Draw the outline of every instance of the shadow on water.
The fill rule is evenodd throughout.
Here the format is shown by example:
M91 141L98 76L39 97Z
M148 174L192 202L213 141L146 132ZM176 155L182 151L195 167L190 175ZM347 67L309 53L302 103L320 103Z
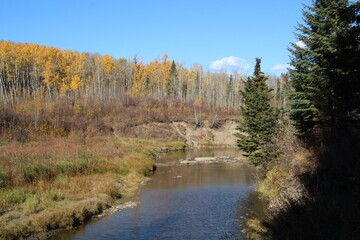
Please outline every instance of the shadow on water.
M342 239L351 240L360 239L360 137L359 128L354 126L342 126L341 128L328 130L322 133L320 150L317 154L318 162L318 166L314 173L302 176L302 181L306 187L310 195L310 199L303 204L293 203L290 208L278 215L268 226L271 230L271 238L277 240L296 239L322 239L326 240L337 239Z
M128 209L81 228L75 233L57 237L57 239L147 239L189 239L218 240L226 236L233 236L237 239L245 239L242 233L241 217L252 207L258 198L254 195L255 169L243 163L211 163L207 164L176 166L167 166L159 167L150 181L140 191L139 199L141 203L133 209ZM236 150L203 150L196 152L185 152L178 155L171 154L164 156L165 160L160 158L159 162L170 161L179 161L188 157L217 156L229 156L234 153L238 157L241 153Z
M253 191L249 193L249 194L238 200L237 213L237 217L239 220L239 225L241 226L241 230L242 230L241 234L235 234L227 232L223 232L220 238L218 239L223 240L237 240L248 239L243 232L243 230L246 226L246 223L247 219L262 219L265 215L267 210L266 207L267 206L265 201L261 198L257 192Z

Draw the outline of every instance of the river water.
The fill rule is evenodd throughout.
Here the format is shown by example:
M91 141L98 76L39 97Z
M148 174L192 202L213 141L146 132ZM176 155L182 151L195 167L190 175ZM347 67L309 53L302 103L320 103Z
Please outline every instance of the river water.
M242 235L243 225L242 219L249 215L260 211L261 203L253 189L255 178L255 169L243 163L204 163L196 165L166 166L158 167L155 174L141 189L139 196L140 204L135 208L127 209L80 228L75 233L68 233L58 237L58 239L87 239L133 239L140 240L201 239L205 240L216 239L247 239ZM165 155L156 161L163 163L176 162L194 157L214 157L218 156L239 157L240 153L237 149L204 149L182 152L177 152Z

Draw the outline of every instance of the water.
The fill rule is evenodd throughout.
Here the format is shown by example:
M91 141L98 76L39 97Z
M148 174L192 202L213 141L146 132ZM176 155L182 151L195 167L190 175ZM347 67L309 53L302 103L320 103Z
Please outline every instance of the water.
M253 189L255 169L245 164L239 163L207 163L198 165L184 166L169 166L159 167L152 178L141 190L139 198L140 204L132 209L127 209L81 228L74 233L64 235L61 239L131 239L144 240L157 239L161 240L166 239L202 239L206 240L215 239L223 239L230 235L232 239L245 239L242 233L241 219L250 212L255 211L259 203ZM160 158L158 162L178 161L193 157L216 156L227 156L238 157L240 153L235 149L208 149L193 151L172 153Z

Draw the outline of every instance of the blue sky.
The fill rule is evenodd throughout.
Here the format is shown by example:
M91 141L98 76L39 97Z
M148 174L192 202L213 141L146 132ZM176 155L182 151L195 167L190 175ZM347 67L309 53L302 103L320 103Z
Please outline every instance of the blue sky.
M0 19L2 25L0 29L0 40L10 40L14 42L30 42L85 52L109 54L117 58L123 57L128 59L135 56L143 58L146 63L167 53L169 58L184 64L187 68L194 63L201 63L205 70L216 71L220 69L231 71L235 69L250 74L256 57L261 57L263 71L273 74L279 74L282 66L289 62L288 51L289 42L297 42L293 34L298 21L301 22L303 4L311 4L311 0L259 0L255 1L235 0L152 0L123 1L97 0L25 0L21 1L13 0L2 0Z

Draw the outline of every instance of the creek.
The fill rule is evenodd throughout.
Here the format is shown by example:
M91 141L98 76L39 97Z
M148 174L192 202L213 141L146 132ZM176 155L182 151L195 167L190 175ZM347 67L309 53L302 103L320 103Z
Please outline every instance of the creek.
M127 209L81 227L74 232L62 234L56 239L86 240L91 239L135 239L139 240L190 239L201 239L205 240L214 239L246 239L242 232L244 225L244 217L261 212L261 202L254 190L256 170L243 161L207 163L202 163L190 165L179 165L173 163L178 163L182 160L198 157L238 157L242 154L236 149L226 149L193 149L182 152L175 152L164 155L157 160L160 166L151 178L141 189L138 198L139 203L135 208Z

